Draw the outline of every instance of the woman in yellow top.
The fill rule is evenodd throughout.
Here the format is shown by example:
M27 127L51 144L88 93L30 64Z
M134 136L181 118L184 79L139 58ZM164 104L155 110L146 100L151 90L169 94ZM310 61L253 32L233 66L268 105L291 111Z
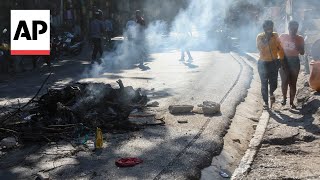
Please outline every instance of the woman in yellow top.
M296 94L296 85L300 69L300 63L299 54L304 55L305 52L304 47L304 39L302 36L298 35L297 34L299 26L298 22L294 21L290 21L288 26L289 30L289 34L283 34L280 36L280 40L285 54L284 62L286 66L286 71L282 70L280 70L280 74L282 83L282 88L283 98L282 105L286 105L287 95L288 85L290 88L290 107L293 109L297 108L294 104L294 98Z
M278 71L281 63L282 66L283 61L284 53L277 33L273 32L274 24L271 20L266 20L263 24L264 33L260 33L257 37L257 47L260 53L260 57L258 63L258 70L261 81L261 92L264 102L264 108L269 109L268 86L270 86L270 99L271 107L275 100L274 91L276 90L277 86Z

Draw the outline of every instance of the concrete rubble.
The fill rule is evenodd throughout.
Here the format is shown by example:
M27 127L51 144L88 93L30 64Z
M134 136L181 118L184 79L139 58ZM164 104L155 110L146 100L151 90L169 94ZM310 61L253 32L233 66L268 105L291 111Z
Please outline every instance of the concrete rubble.
M189 113L193 110L194 106L190 105L172 105L170 106L169 107L169 112L172 114Z
M16 146L17 144L16 138L14 137L6 137L8 138L3 138L0 143L0 145L2 148L6 148L10 149Z
M204 101L203 104L199 104L199 105L195 107L191 105L173 105L169 106L169 110L171 114L189 113L201 114L208 115L213 115L219 113L221 105L218 103L210 101Z
M220 112L220 106L222 106L218 103L210 101L204 101L202 106L203 112L206 115L213 115L219 112Z

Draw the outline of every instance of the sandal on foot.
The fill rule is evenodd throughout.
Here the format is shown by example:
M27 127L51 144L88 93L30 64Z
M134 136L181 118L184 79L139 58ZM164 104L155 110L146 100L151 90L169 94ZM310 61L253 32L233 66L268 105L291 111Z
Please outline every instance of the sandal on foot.
M274 95L270 95L270 102L271 104L275 103L275 96Z
M296 109L297 108L294 104L290 104L291 109Z
M286 105L286 99L283 99L281 103L281 105L284 105L282 106Z

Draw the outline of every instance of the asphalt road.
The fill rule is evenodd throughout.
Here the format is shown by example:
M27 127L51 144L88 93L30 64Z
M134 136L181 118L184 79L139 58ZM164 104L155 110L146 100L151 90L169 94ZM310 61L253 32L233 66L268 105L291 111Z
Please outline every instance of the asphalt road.
M165 117L166 126L157 126L149 127L137 132L113 135L107 132L105 147L99 155L86 151L81 151L66 157L54 158L45 156L39 152L35 155L28 155L24 161L30 161L34 163L22 163L18 166L0 171L0 177L11 177L28 178L33 174L43 170L54 178L61 179L77 178L112 179L176 179L199 178L201 169L210 165L212 157L219 154L223 146L223 137L230 123L230 119L233 115L237 104L242 100L246 93L251 77L251 70L241 59L238 55L213 51L197 51L192 53L194 60L191 64L178 61L180 53L176 51L170 52L152 54L144 69L135 68L124 70L106 72L94 78L85 78L84 70L90 66L84 61L79 61L75 64L67 61L65 67L56 67L56 70L47 86L62 86L71 81L89 81L109 83L116 86L115 80L122 79L124 85L142 89L142 92L147 94L151 100L160 102L160 107L149 109L158 115ZM28 100L38 89L47 72L34 72L27 75L16 77L0 85L0 99L2 104L8 100L13 100L23 97ZM222 102L221 114L211 117L194 114L175 116L168 113L168 106L174 104L184 104L196 106L206 100ZM120 157L138 157L143 159L143 163L131 168L117 168L113 162ZM51 164L55 167L48 171L43 168L43 164ZM179 124L177 120L188 120L187 124ZM147 121L144 119L135 119L135 121ZM53 164L59 164L58 168ZM43 147L41 151L46 151Z

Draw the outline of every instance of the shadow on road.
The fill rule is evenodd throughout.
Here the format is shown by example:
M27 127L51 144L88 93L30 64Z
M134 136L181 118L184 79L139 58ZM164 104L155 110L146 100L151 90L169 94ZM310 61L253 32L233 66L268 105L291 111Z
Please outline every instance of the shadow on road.
M199 66L192 64L192 62L183 62L184 65L191 69L198 68Z
M274 119L278 122L282 124L285 124L292 127L298 127L303 126L306 131L316 135L320 135L320 129L319 125L315 124L314 125L314 120L315 120L313 116L318 110L320 106L320 100L316 99L314 99L306 104L300 111L295 111L295 114L299 114L303 116L299 118L294 118L282 113L283 112L278 111L274 112L269 111L270 115L270 117Z

